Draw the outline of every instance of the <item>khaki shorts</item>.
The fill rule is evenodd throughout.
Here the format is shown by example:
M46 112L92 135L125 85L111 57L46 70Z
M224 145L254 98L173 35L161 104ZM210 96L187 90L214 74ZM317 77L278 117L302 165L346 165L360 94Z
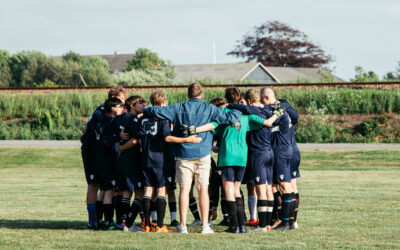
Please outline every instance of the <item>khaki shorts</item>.
M195 183L201 185L209 185L209 180L211 164L211 157L212 156L208 155L204 157L197 159L186 159L176 158L176 183L181 184L186 184L191 185L194 177Z

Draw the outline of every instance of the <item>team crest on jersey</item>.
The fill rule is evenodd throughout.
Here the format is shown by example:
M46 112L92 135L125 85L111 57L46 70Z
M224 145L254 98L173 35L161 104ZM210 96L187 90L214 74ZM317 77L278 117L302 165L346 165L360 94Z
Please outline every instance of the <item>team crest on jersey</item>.
M280 179L283 180L284 176L285 175L280 175Z
M114 187L116 183L116 182L117 181L113 180L111 182Z
M140 189L141 186L141 182L137 182L139 183L137 184Z
M256 182L259 182L260 178L260 177L257 176L256 178Z
M92 175L94 174L90 175L90 179L93 180L94 179L94 175Z
M171 182L172 182L172 177L168 177L168 181Z
M133 120L135 121L133 122L138 122L138 118L135 117Z
M297 172L298 171L294 171L293 174L293 176L296 176Z

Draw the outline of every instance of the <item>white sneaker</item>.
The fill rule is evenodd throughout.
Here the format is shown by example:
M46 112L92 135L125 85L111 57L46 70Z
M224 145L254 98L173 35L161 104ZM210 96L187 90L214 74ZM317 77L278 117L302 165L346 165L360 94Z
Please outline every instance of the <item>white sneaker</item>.
M297 229L299 228L297 221L295 222L294 223L294 228Z
M137 225L133 225L129 228L129 232L138 232L145 231L143 229L136 226Z
M188 226L192 227L194 226L198 226L202 225L202 221L200 220L196 220Z
M175 232L177 233L188 234L187 226L184 226L178 225L176 228Z
M201 234L212 234L215 232L209 227L211 226L206 226L204 227L203 225L202 229Z

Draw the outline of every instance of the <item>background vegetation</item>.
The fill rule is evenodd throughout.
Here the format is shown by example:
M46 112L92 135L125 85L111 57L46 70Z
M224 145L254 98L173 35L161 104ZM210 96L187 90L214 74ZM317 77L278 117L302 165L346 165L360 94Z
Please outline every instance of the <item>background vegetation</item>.
M400 106L400 92L391 90L353 89L335 88L337 89L277 90L278 97L289 101L300 114L300 121L296 128L296 134L298 142L311 142L315 143L330 142L400 142L400 126L399 122ZM0 93L0 139L79 139L81 134L81 128L85 125L93 110L106 99L107 91L100 92L90 91L79 92L75 91L62 91L47 93ZM180 90L171 90L167 92L169 105L186 100L186 91ZM210 90L205 89L205 99L207 103L211 98L224 95L224 89ZM141 95L148 100L151 91L136 91L129 94ZM363 114L363 119L356 117Z

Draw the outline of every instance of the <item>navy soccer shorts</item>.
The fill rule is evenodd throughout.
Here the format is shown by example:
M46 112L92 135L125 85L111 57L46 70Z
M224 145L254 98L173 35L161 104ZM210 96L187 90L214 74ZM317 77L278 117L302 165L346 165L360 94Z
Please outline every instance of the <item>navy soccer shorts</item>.
M252 153L250 154L248 159L248 163L251 167L251 174L250 183L253 185L272 185L273 173L273 169L274 157L272 149L271 151L268 151L260 153Z
M83 144L82 143L81 152L84 167L85 175L87 183L87 184L91 184L98 183L98 172L96 166L96 160L95 151L93 147Z
M242 182L245 172L246 167L236 166L224 166L222 170L222 179L223 181L238 182Z
M291 170L291 177L292 179L299 178L300 176L299 168L300 162L300 152L298 151L293 151L293 157L290 164Z
M175 176L176 172L175 168L175 164L170 164L164 167L164 171L165 185L166 186L173 188L174 190L176 189Z
M153 168L145 167L143 170L144 181L144 185L147 187L154 187L158 188L165 187L165 181L164 170L162 167L158 168Z
M123 169L124 173L126 187L124 188L128 191L132 192L136 190L143 190L144 186L143 173L142 169L140 165L138 166L130 165L132 166L126 167Z
M275 158L274 167L274 183L289 182L291 182L291 178L290 165L291 159Z

